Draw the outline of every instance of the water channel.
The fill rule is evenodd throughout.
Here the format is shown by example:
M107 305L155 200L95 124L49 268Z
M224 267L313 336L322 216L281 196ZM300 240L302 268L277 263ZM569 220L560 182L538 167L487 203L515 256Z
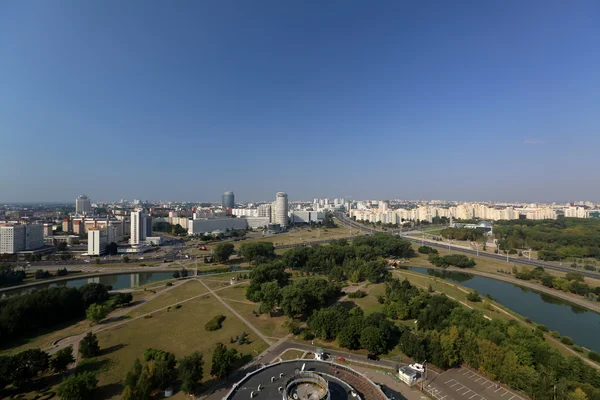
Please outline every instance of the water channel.
M435 276L476 290L483 295L490 294L497 302L521 315L528 317L534 322L547 326L550 330L557 331L562 335L571 337L575 343L600 353L600 314L568 302L531 289L525 288L509 283L466 273L445 271L416 267L408 267L411 271Z

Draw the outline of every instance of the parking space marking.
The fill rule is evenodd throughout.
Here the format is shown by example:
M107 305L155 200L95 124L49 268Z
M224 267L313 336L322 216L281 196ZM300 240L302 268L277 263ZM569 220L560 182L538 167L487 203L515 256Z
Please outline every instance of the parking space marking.
M504 391L506 392L500 396L502 397L509 393L508 391Z

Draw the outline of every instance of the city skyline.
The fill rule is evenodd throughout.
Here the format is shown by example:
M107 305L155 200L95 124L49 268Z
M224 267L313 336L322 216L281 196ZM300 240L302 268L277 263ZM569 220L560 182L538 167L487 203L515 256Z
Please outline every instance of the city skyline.
M224 191L233 190L239 199L249 201L267 200L282 189L293 199L346 195L361 199L371 198L454 199L468 201L568 202L578 199L600 200L596 155L600 142L600 120L596 112L600 101L600 68L598 3L590 0L573 3L535 0L522 4L466 2L428 4L384 1L375 4L342 2L289 4L275 1L216 3L185 2L176 8L166 4L138 1L110 4L62 0L50 3L7 1L0 16L0 53L4 72L0 77L0 117L4 151L0 160L0 203L70 201L83 192L97 200L126 198L218 201Z

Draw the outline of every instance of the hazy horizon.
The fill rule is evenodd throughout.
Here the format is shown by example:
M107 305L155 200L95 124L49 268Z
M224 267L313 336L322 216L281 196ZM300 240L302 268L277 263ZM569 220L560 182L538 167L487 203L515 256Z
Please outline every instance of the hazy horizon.
M596 160L600 143L600 23L600 3L592 0L512 3L464 1L431 3L383 1L374 3L337 1L288 3L273 0L217 2L181 1L176 8L169 3L135 0L125 2L29 1L7 0L0 5L0 56L3 72L0 76L0 131L3 151L0 157L0 201L4 203L58 201L69 202L86 192L93 201L127 199L219 199L224 190L233 190L240 201L273 200L277 191L287 191L290 200L350 196L355 199L463 199L471 201L561 202L600 199L600 171Z

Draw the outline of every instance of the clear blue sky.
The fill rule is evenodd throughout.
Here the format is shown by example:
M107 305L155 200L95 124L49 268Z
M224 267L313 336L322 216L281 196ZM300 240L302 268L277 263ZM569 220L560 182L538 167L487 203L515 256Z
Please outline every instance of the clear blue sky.
M335 196L362 198L558 201L583 199L600 200L600 3L594 0L468 1L151 1L29 1L0 1L0 201L37 201L70 200L83 191L95 200L133 199L218 200L223 190L233 190L239 200L272 199L277 191L288 191L290 199Z

